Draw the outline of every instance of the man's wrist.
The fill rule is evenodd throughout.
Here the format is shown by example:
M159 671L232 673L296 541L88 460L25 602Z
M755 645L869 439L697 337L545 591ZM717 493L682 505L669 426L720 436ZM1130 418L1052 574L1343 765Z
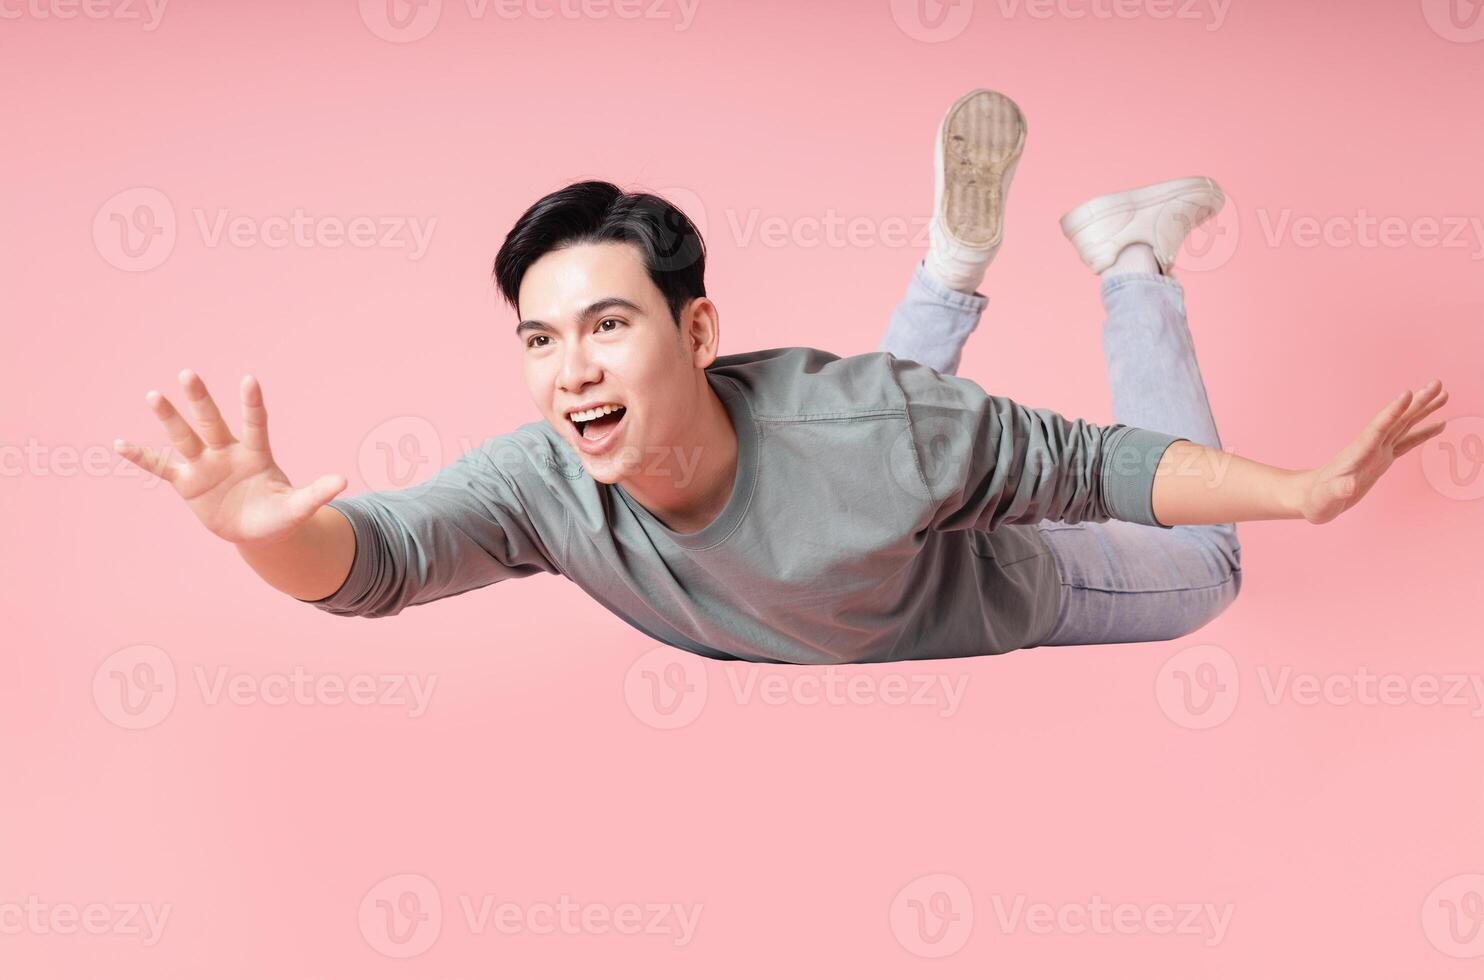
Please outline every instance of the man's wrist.
M1303 518L1303 502L1312 483L1315 471L1311 469L1289 471L1282 480L1279 490L1279 502L1285 518Z

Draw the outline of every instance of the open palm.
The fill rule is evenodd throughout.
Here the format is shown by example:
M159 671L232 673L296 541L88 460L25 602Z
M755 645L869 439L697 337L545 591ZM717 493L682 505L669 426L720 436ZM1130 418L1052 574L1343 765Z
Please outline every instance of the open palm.
M1304 518L1315 524L1327 523L1357 503L1399 457L1442 431L1446 423L1438 422L1423 429L1416 428L1420 422L1446 402L1448 395L1439 380L1417 389L1403 393L1378 413L1358 436L1325 465L1312 472L1305 486L1301 506Z
M145 400L167 432L180 460L172 463L166 454L119 440L113 446L125 459L170 483L203 525L223 539L240 544L272 542L293 532L346 487L347 481L340 475L324 475L306 487L296 489L272 458L267 429L267 414L260 387L251 375L244 377L241 386L243 437L240 441L233 435L200 377L187 368L179 376L197 422L194 429L162 394L150 390Z

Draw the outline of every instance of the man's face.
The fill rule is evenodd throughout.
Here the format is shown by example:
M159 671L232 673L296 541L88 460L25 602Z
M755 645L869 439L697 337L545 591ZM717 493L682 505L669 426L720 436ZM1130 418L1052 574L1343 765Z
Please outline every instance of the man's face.
M527 386L538 409L580 456L587 472L598 482L615 483L633 474L657 452L671 452L681 445L686 421L695 411L697 371L703 367L678 330L663 295L649 278L638 250L625 242L575 245L547 253L529 267L520 285L518 310L522 320L517 332ZM592 421L574 423L570 416L576 409L618 405L623 409Z

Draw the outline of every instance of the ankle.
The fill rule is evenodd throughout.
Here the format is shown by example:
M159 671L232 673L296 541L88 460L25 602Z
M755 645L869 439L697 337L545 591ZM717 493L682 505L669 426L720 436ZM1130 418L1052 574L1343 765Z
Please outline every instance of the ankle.
M1160 275L1161 271L1152 246L1142 242L1134 242L1122 248L1114 262L1100 274L1105 278L1118 275L1137 274Z
M975 295L981 285L987 270L998 250L998 244L991 249L978 252L957 247L941 241L933 241L923 261L924 271L947 289L967 295Z

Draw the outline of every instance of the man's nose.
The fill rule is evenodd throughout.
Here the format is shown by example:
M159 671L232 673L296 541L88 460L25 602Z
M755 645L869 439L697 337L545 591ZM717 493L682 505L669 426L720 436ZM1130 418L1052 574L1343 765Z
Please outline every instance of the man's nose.
M600 380L602 375L601 366L583 348L580 343L568 347L563 353L559 381L562 388L569 391L577 391L587 384Z

